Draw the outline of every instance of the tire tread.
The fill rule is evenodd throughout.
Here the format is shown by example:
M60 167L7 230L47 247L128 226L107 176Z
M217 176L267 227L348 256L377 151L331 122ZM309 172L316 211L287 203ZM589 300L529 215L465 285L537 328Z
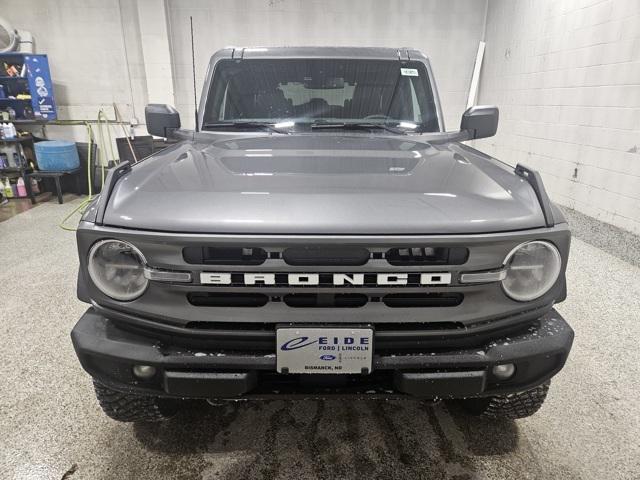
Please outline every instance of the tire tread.
M496 418L517 419L531 416L539 410L545 401L550 385L548 382L531 389L523 392L499 396L491 397L489 402L484 412L480 415L488 418Z
M537 412L543 404L546 398L551 383L547 382L526 391L516 393L501 395L497 395L484 398L472 399L462 401L462 406L471 414L485 418L498 419L518 419L528 417Z
M94 381L94 387L97 399L102 409L106 415L115 420L123 422L155 422L167 420L175 414L176 409L171 402L158 397L124 393L112 389Z

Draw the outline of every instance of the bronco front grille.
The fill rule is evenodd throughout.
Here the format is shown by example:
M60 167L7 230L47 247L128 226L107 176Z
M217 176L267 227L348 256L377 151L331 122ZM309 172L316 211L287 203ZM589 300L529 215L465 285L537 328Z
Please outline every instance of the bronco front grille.
M560 278L549 294L530 302L515 302L505 294L499 281L461 283L462 274L501 270L505 258L514 247L526 240L543 238L555 243L564 254L568 247L568 235L565 228L552 231L510 232L476 235L453 234L423 235L393 235L269 234L251 235L227 233L203 234L141 232L105 227L96 231L84 231L79 237L79 250L87 253L92 244L106 236L130 241L143 253L149 267L163 271L189 273L191 282L150 280L145 294L130 302L118 302L106 296L86 279L91 300L97 304L175 326L183 326L189 322L244 324L256 322L266 325L286 323L301 324L438 324L446 321L469 325L477 321L493 323L496 318L517 314L527 309L547 307L564 295L564 279ZM81 255L82 269L86 272L86 255Z

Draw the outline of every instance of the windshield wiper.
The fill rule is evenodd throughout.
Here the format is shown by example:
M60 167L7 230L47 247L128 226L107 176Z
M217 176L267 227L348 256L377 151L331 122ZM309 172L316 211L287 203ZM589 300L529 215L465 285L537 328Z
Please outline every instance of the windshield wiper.
M251 129L251 128L265 130L277 133L284 134L290 134L290 132L285 130L280 129L275 127L274 124L266 122L246 121L238 121L236 122L229 122L209 123L205 123L202 128L205 129L221 129L225 128L238 129L246 128Z
M315 123L311 124L311 129L333 129L356 130L366 130L381 129L396 134L402 135L407 134L405 130L398 129L387 125L381 124L362 122L348 123Z

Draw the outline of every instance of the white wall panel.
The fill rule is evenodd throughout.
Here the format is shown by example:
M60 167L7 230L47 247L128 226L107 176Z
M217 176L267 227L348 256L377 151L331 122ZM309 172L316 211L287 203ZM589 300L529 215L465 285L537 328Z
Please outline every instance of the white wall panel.
M497 137L475 142L477 147L513 165L522 162L540 170L552 198L560 203L635 233L640 233L640 0L490 0L487 21L485 62L480 84L480 102L499 105L501 116Z

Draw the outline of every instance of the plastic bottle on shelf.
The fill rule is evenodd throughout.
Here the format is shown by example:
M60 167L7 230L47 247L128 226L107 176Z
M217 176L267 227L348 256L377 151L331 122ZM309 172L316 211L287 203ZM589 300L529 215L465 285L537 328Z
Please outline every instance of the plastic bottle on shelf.
M10 122L8 125L8 134L9 134L7 138L13 139L14 138L17 136L17 131L13 123Z
M13 132L15 131L15 128L12 123L4 123L2 124L3 138L8 139L13 139L15 136Z
M25 183L22 177L19 177L17 181L17 189L18 197L26 197L27 193Z
M5 181L3 186L4 192L5 197L9 198L13 198L13 190L10 183L8 178L5 178Z
M31 188L33 194L38 194L40 193L38 181L34 178L30 178Z

